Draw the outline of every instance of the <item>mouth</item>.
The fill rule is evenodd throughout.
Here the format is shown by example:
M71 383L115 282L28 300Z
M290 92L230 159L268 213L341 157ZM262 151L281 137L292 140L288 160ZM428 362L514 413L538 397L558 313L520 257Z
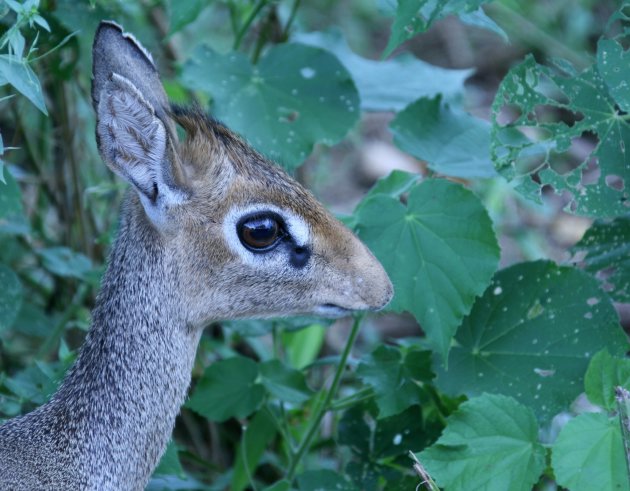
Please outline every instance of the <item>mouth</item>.
M342 307L335 304L327 303L326 304L318 305L313 311L314 314L320 316L330 318L338 318L346 316L352 314L353 310Z

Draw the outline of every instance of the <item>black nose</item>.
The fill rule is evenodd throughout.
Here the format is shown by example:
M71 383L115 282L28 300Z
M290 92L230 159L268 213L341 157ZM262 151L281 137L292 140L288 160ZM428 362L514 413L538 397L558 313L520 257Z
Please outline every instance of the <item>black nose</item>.
M307 263L311 255L310 250L306 247L296 246L292 246L290 253L290 262L293 267L298 268L303 268Z

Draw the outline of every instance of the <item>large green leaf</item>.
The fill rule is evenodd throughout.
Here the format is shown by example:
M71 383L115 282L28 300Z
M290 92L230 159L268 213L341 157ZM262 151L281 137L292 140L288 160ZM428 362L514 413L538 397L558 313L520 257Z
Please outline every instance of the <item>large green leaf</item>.
M615 394L615 388L618 386L624 387L626 390L630 390L630 360L625 358L617 358L610 355L606 350L602 350L593 357L590 363L585 376L585 391L590 401L594 404L599 405L608 410L612 410L616 407Z
M384 194L372 195L356 209L357 232L383 264L394 284L395 296L389 308L395 311L410 311L420 323L427 336L428 344L443 357L447 355L453 334L463 318L470 310L476 296L482 294L498 264L499 250L491 221L479 199L463 186L443 180L430 179L413 186L409 192L406 206L398 200Z
M594 489L624 491L630 491L630 478L625 458L625 454L620 425L617 418L609 418L605 413L585 413L568 422L560 433L552 449L552 466L558 484L572 491L590 491Z
M390 125L395 144L404 151L426 162L433 171L447 175L465 178L476 177L495 177L496 172L490 159L490 124L452 107L438 96L434 98L421 98L407 107L397 115Z
M630 144L630 126L626 116L617 110L616 104L595 65L580 73L576 73L565 62L560 69L538 65L530 55L526 60L511 70L500 85L493 106L492 154L496 167L505 178L518 182L517 190L539 202L542 185L551 185L558 194L568 191L572 197L569 208L576 213L583 215L605 217L627 214L630 203L630 190L627 179L630 162L626 149ZM565 159L573 141L589 134L594 134L598 139L594 150L575 166L568 165ZM563 111L576 121L568 124L559 119ZM503 125L500 121L506 111L513 120ZM599 168L599 176L589 170L596 163ZM583 174L588 171L591 182L583 180ZM627 68L625 78L630 77L630 72Z
M539 478L545 467L545 449L538 442L538 426L533 412L510 397L486 394L463 403L457 411L448 418L447 425L442 435L435 444L417 455L418 458L438 484L450 491L469 491L475 489L482 489L486 491L530 491Z
M398 0L395 20L392 27L392 32L387 46L385 49L384 56L388 56L397 47L406 40L410 39L419 33L425 31L437 20L453 14L463 14L472 12L477 10L487 0Z
M30 67L25 60L19 59L11 55L0 55L0 77L2 77L18 91L27 98L43 113L48 115L44 100L40 83L37 76Z
M359 97L349 73L334 56L325 50L300 44L283 44L272 47L256 66L252 66L247 57L241 53L221 55L204 46L199 47L183 66L181 80L187 87L205 92L213 97L213 114L248 139L250 143L264 154L291 169L302 163L311 151L315 143L333 144L341 140L358 119Z
M239 356L216 362L208 367L195 388L187 406L208 419L221 422L233 417L242 418L246 417L256 410L262 402L264 395L264 387L256 382L258 375L258 368L256 363L251 359Z
M314 392L306 385L306 381L302 372L288 367L278 360L270 360L260 364L261 382L272 395L283 401L298 404L303 403L311 397Z
M472 75L472 70L467 69L463 70L446 69L422 61L409 54L403 54L387 61L377 61L364 58L354 53L338 31L302 33L296 36L297 41L329 50L336 55L351 74L360 95L362 109L369 111L398 111L420 97L431 97L441 94L447 99L454 99L463 93L465 80Z
M198 17L202 10L208 6L208 2L204 0L173 0L169 2L170 22L169 36L179 31L195 20Z
M572 253L581 256L579 265L603 282L603 286L613 300L620 302L630 302L630 217L620 217L612 221L597 221L587 231L581 241L572 248Z
M21 284L16 274L9 268L0 263L0 285L3 285L0 289L0 333L12 326L20 310L23 297L23 292Z
M17 183L10 172L4 172L4 184L0 182L0 233L13 234L27 233L29 229L28 223L24 214L21 198L21 192Z
M357 369L357 374L365 383L373 388L376 395L376 403L379 409L379 419L398 414L413 405L421 405L423 397L422 391L416 381L429 381L433 376L430 369L430 352L411 351L404 358L399 348L388 346L380 346L370 354L365 356Z
M474 396L486 392L500 393L512 396L535 410L540 417L547 418L566 408L582 390L582 379L591 356L599 350L606 347L613 353L623 352L628 346L619 324L616 312L609 299L598 287L596 280L581 271L567 267L560 267L549 261L537 261L515 265L497 273L491 284L464 321L456 336L456 345L451 349L447 369L436 367L438 386L448 394L464 394Z
M88 257L81 253L76 252L66 247L51 247L36 251L42 259L44 267L49 271L59 276L66 277L72 277L82 279L88 278L93 269L92 263Z

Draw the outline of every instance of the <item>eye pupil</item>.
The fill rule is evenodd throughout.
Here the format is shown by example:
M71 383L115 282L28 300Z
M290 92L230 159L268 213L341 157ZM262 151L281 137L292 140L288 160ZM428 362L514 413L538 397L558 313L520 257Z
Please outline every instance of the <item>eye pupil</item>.
M278 222L274 217L268 216L255 216L246 219L241 222L238 227L238 232L241 242L247 247L254 250L264 250L270 248L277 242L281 235L281 228Z

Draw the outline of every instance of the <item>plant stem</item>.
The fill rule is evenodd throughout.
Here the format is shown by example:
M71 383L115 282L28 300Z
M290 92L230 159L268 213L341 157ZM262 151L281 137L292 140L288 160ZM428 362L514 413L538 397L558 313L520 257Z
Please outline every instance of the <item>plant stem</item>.
M286 41L288 39L289 33L290 28L296 16L301 0L294 0L290 14L282 34L282 40Z
M299 463L306 452L307 452L325 414L328 410L332 400L338 389L341 379L346 367L346 363L359 331L363 316L358 314L355 318L346 344L335 373L332 384L325 394L324 399L315 412L310 425L296 452L292 458L287 473L287 479L289 482L293 481Z
M375 394L371 387L364 387L353 394L338 400L332 403L331 404L329 409L335 411L342 410L355 405L366 400L373 398Z
M242 42L245 35L258 14L267 3L267 0L259 0L252 10L237 34L233 46L233 50L238 50Z

